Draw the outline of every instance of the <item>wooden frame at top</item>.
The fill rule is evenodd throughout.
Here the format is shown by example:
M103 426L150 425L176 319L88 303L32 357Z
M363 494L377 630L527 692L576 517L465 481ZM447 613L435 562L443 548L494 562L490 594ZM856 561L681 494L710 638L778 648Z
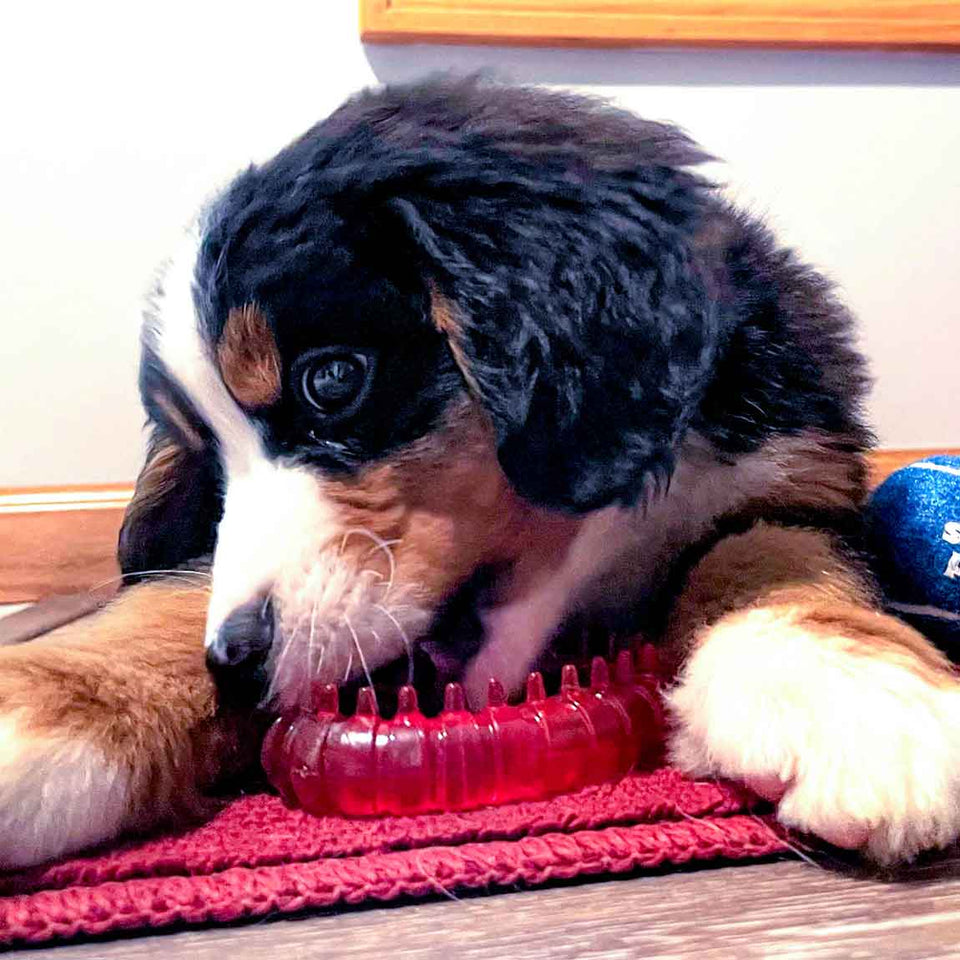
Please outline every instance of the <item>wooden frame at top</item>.
M362 40L375 43L429 42L547 46L620 47L655 45L889 47L915 49L960 49L960 0L762 0L359 0Z

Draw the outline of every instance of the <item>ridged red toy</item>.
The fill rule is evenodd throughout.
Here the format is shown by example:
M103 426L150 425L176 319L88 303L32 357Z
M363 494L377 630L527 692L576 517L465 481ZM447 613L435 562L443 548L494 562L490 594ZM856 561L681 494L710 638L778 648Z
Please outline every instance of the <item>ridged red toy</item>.
M497 680L490 681L486 706L474 714L466 709L463 688L454 682L446 686L444 708L436 718L420 713L414 688L406 685L399 692L397 713L387 720L378 714L373 690L361 689L353 716L340 714L336 685L319 687L313 709L279 717L267 734L261 760L269 779L287 802L315 815L334 814L350 816L399 815L468 809L492 804L541 799L596 784L620 779L639 762L651 762L662 753L664 722L655 650L650 645L639 650L637 664L626 650L616 660L611 677L607 662L599 656L592 661L589 686L581 687L575 665L563 667L559 693L546 697L542 675L533 672L527 680L525 701L509 705Z

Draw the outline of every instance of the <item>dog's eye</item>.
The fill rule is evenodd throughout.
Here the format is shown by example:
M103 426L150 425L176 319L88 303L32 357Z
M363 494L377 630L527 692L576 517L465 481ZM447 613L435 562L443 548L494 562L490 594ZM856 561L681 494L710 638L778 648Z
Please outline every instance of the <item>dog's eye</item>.
M342 415L352 411L362 398L370 375L370 358L363 354L351 352L325 352L302 359L299 378L300 390L306 401L324 416Z

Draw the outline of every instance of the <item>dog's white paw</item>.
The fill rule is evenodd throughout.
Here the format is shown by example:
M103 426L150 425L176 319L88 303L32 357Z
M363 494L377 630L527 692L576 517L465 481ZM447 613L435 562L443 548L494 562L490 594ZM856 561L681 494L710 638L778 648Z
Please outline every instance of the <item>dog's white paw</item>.
M921 851L946 846L960 834L960 685L945 671L929 669L909 651L890 645L873 648L843 635L841 625L831 631L807 626L787 608L755 609L727 618L712 629L691 657L669 699L676 726L671 751L674 763L693 776L718 776L743 781L776 804L782 823L842 846L859 849L883 864L908 859Z
M33 865L92 845L115 836L123 824L129 809L129 775L118 764L111 762L100 748L64 734L57 737L41 735L30 730L22 710L0 716L0 869L11 869Z

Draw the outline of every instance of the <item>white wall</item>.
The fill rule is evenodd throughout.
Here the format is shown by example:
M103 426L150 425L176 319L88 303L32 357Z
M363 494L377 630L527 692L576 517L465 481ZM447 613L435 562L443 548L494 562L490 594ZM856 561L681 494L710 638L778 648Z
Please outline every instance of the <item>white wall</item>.
M956 361L960 339L960 56L726 51L591 51L429 47L363 48L358 41L353 0L275 0L267 6L220 2L182 4L173 0L161 4L105 3L19 4L5 14L0 88L0 485L129 480L137 469L141 418L135 392L138 304L156 265L174 245L179 231L203 197L248 160L266 157L363 84L408 78L428 70L491 68L504 77L597 90L651 117L676 121L728 164L712 171L836 279L862 319L864 343L878 380L871 411L883 442L897 447L960 443Z

